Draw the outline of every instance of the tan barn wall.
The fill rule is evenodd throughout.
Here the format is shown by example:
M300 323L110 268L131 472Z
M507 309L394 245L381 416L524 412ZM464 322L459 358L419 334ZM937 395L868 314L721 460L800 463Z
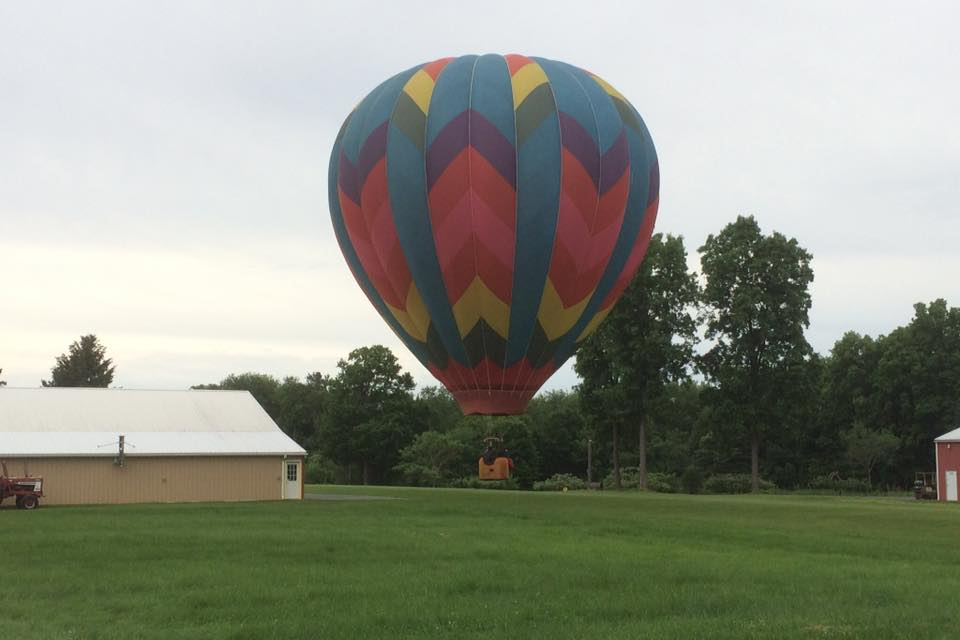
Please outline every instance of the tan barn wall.
M278 500L282 498L283 460L281 456L156 457L135 457L127 456L124 467L113 465L113 457L6 459L10 475L28 474L42 476L44 480L42 504L99 504L171 502Z

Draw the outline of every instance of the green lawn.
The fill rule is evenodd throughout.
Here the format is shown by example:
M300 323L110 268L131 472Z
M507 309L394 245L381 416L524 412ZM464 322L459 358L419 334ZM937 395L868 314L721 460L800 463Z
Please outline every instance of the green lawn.
M800 496L689 496L606 492L554 494L491 491L313 487L326 492L363 492L404 498L390 501L276 503L43 508L33 512L0 510L5 546L2 562L5 596L0 613L0 637L13 639L110 638L445 638L953 638L960 634L960 507L902 500Z

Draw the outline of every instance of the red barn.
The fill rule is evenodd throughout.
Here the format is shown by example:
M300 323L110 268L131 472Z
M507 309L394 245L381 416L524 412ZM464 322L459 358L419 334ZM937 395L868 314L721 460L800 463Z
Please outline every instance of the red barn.
M938 501L958 501L958 474L960 474L960 427L935 439L935 444L937 472Z

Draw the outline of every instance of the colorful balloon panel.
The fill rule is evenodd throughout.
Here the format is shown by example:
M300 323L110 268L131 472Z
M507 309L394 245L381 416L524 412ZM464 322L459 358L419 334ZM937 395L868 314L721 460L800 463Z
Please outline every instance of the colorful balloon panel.
M537 390L575 352L576 346L602 322L639 268L652 233L658 207L659 169L653 142L639 114L621 94L596 75L565 63L516 55L484 55L442 59L406 70L379 85L352 112L340 130L332 152L329 173L330 210L337 239L353 275L376 309L415 356L451 391L465 413L504 414L521 413Z

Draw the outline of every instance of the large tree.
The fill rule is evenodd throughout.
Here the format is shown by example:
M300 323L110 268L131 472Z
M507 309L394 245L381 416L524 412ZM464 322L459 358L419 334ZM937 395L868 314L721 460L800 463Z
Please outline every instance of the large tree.
M607 330L613 334L613 360L621 382L625 386L630 416L637 426L639 445L639 484L645 490L647 485L647 426L653 407L662 400L665 385L685 379L688 375L693 356L697 325L695 313L700 294L696 274L688 270L686 250L681 237L658 235L651 242L646 259L629 287L607 320Z
M319 427L329 407L329 388L330 380L328 376L316 372L308 375L304 381L294 377L286 377L277 389L277 400L279 415L278 423L287 434L307 449L315 449L317 445Z
M841 434L852 425L858 423L879 424L883 404L879 402L877 386L877 370L882 352L880 343L872 338L849 330L834 344L829 355L824 358L819 394L819 416L808 425L801 451L814 475L826 475L841 468L844 461L844 445Z
M842 434L841 438L845 446L848 459L860 469L864 471L868 486L873 484L873 471L877 465L890 460L900 446L900 441L890 430L877 431L869 429L861 422L857 422L854 426Z
M881 410L873 424L878 428L889 429L902 440L903 454L898 470L899 481L909 481L913 471L930 469L934 465L932 440L955 427L960 420L960 308L950 307L944 299L938 299L928 304L920 303L914 305L915 315L909 325L898 328L888 335L877 340L880 352L876 375L876 404Z
M620 383L617 370L610 355L615 350L612 335L604 331L602 326L581 344L577 352L574 368L581 380L577 388L580 399L583 415L587 417L587 422L590 428L588 436L599 444L609 434L610 456L615 487L621 489L620 456L620 426L626 419L625 410L627 399L624 394L624 387Z
M427 386L420 389L416 396L416 400L424 416L426 430L446 433L455 427L463 415L456 401L450 392L443 387L435 386Z
M717 386L732 417L749 437L753 491L759 490L759 449L763 434L777 424L793 399L792 392L805 373L812 351L803 332L809 325L810 296L808 287L813 280L810 254L793 239L776 232L765 236L754 218L740 216L716 235L710 235L700 249L702 270L705 278L703 297L706 325L706 338L714 344L700 359L700 368L710 382Z
M636 427L639 445L639 479L641 488L646 488L647 472L647 427L653 407L663 395L665 385L685 379L691 366L697 326L695 315L699 292L696 275L688 270L686 250L681 237L657 234L652 238L645 258L636 275L606 320L578 353L576 368L585 382L581 388L588 393L596 393L598 384L613 384L618 389L603 400L619 401L617 413L612 416L614 435L614 478L619 486L619 446L620 422L627 421Z
M822 407L814 445L806 453L810 458L838 466L837 452L845 450L844 434L854 423L868 424L873 432L891 432L898 442L898 451L889 464L877 470L883 482L902 486L911 482L915 471L932 469L934 462L932 440L960 422L960 309L950 307L944 299L914 305L915 316L910 323L875 339L848 331L837 343L825 363L821 395Z
M329 381L329 407L320 424L319 442L322 452L339 465L360 465L364 484L371 483L377 472L383 473L392 469L398 460L400 451L410 443L422 424L412 392L415 385L410 373L403 372L394 354L385 346L376 345L352 350L347 358L338 362L339 373Z
M560 473L579 475L586 469L587 445L586 424L577 394L572 392L557 390L540 394L531 401L527 411L530 429L540 462L540 475L547 477Z
M106 357L106 348L99 341L96 335L91 334L82 336L78 341L72 343L67 352L57 357L55 366L51 370L51 380L42 380L42 386L47 387L96 387L105 388L109 386L113 380L115 371L112 359Z
M438 486L452 479L450 470L465 452L474 453L476 448L460 441L454 434L430 430L419 434L412 442L400 452L400 462L395 469L402 474L405 481L409 484L420 486Z

